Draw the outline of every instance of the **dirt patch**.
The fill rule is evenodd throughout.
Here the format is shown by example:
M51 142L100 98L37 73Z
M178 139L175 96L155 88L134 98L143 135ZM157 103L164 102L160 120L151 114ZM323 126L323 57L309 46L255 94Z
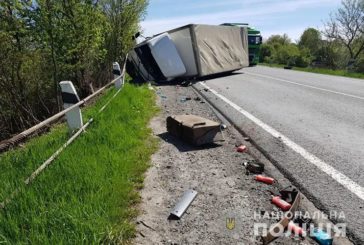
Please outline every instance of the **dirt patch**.
M191 87L182 87L170 85L156 88L158 103L162 110L159 116L152 120L151 125L155 136L161 139L159 151L152 158L152 165L146 175L144 188L141 193L142 197L141 214L137 220L137 235L134 244L259 244L258 238L254 234L254 223L264 223L269 225L278 221L266 214L278 211L270 202L271 192L276 192L278 188L253 181L253 175L246 175L243 163L248 160L253 160L252 156L246 153L238 153L235 146L237 142L244 142L244 139L229 127L224 132L225 142L221 144L202 148L193 147L175 138L167 133L165 120L167 116L177 114L195 114L216 121L220 121L214 112ZM180 220L168 220L169 213L179 199L187 189L194 189L199 193L190 207ZM308 240L297 240L287 237L276 240L273 244L313 244ZM228 218L235 218L235 229L228 230L226 224Z

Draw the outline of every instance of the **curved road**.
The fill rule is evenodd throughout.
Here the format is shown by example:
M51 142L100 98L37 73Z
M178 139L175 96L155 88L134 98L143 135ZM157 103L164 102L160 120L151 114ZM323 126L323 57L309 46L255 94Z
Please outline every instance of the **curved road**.
M364 80L317 74L257 66L244 69L230 76L212 79L195 85L207 98L260 146L286 175L319 207L330 214L333 221L346 224L349 236L356 244L364 244L364 114ZM335 216L336 211L341 217Z

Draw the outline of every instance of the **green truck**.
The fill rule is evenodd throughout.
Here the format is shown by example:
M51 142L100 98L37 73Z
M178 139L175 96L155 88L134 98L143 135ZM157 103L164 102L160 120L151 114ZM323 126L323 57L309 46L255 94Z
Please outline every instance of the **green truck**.
M262 37L260 31L255 29L251 27L246 23L225 23L221 25L228 26L236 26L247 27L248 29L248 37L249 57L249 65L252 66L256 66L259 61L260 47L262 43Z

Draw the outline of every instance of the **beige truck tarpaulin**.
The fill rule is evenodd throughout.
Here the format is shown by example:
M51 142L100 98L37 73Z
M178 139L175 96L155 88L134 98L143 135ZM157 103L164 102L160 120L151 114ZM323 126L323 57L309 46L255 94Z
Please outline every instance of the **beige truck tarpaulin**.
M177 49L186 68L186 72L185 77L200 77L237 70L249 66L247 31L246 27L227 26L199 25L192 24L168 31L172 40L175 44Z
M249 59L247 50L244 49L244 42L247 49L247 41L244 37L244 33L246 29L238 27L239 28L226 28L226 26L219 26L197 25L193 27L196 34L196 41L198 49L201 69L200 70L200 76L204 76L223 72L237 70L247 66L249 66Z

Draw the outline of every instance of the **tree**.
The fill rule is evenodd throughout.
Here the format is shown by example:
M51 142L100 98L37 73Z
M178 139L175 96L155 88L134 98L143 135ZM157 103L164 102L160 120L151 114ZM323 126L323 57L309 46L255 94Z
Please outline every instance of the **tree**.
M270 36L266 42L266 44L273 45L287 45L291 43L292 42L290 38L289 38L287 34L282 34L284 35L274 35Z
M364 0L343 0L341 6L336 13L332 14L330 20L325 23L325 27L324 34L329 40L337 40L346 47L349 53L350 59L355 61L364 50Z
M301 50L302 49L307 48L311 55L316 59L320 60L320 52L322 49L322 39L320 31L314 28L307 28L303 33L300 38L298 44Z
M138 29L139 22L143 15L147 4L147 0L4 0L0 0L0 140L29 127L55 113L60 109L57 105L57 97L59 97L59 82L63 80L72 80L82 98L92 91L89 87L91 83L101 86L108 82L111 75L110 68L113 61L123 62L122 58L134 44L131 38Z

